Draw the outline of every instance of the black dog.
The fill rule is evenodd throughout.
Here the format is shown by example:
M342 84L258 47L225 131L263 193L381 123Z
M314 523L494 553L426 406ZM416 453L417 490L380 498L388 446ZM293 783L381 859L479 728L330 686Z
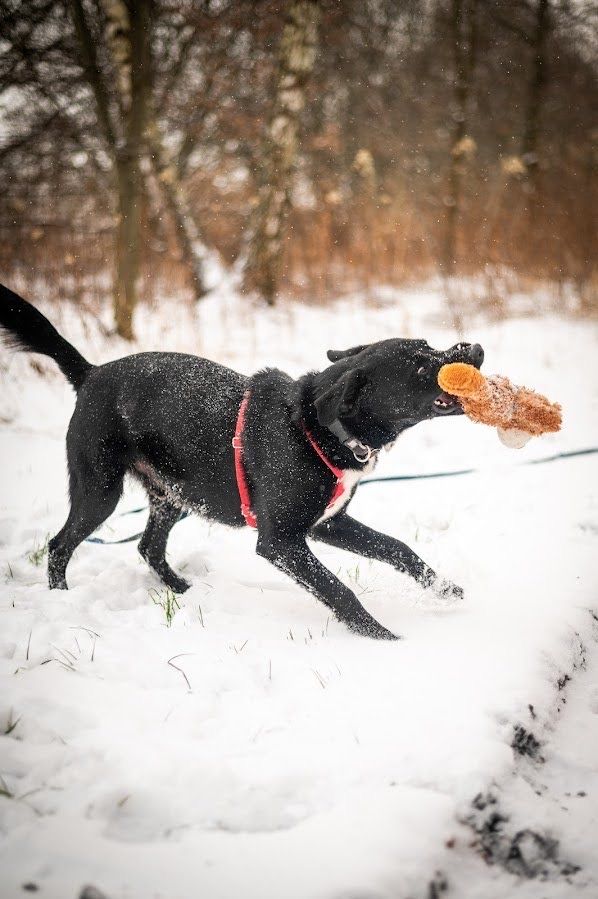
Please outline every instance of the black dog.
M435 351L422 340L392 339L327 354L333 365L295 380L275 368L246 377L206 359L178 353L154 352L134 355L97 367L86 361L34 307L6 288L0 288L0 321L14 347L51 356L78 393L67 436L71 510L63 529L49 542L49 586L66 589L65 570L76 547L111 515L120 497L126 472L135 475L147 489L150 505L149 520L138 550L167 585L179 593L190 586L169 567L165 557L168 535L184 508L236 528L255 515L258 531L257 552L320 599L352 630L371 637L393 639L393 635L368 614L353 593L316 559L306 543L307 536L388 564L446 595L462 596L461 588L442 580L407 546L348 517L346 507L362 474L371 467L379 449L392 443L405 429L435 416L460 414L460 405L437 387L438 370L446 363L460 361L480 366L484 355L480 345L459 344L444 352ZM240 495L246 490L252 508L241 511ZM231 439L237 430L240 439L236 441L237 473ZM244 423L238 418L243 403Z

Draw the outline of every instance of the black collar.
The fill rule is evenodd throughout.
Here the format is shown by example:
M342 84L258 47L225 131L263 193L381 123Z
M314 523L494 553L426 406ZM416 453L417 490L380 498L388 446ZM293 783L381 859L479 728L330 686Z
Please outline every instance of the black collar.
M346 447L351 451L356 461L361 464L365 465L372 457L376 457L379 451L364 443L349 433L339 419L335 419L331 424L327 425L328 430Z

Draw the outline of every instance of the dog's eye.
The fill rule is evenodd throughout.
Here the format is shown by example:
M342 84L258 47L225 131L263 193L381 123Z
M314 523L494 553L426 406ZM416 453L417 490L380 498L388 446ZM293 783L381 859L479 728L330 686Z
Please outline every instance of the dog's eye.
M417 375L421 377L427 374L427 370L425 366L420 366L417 371Z

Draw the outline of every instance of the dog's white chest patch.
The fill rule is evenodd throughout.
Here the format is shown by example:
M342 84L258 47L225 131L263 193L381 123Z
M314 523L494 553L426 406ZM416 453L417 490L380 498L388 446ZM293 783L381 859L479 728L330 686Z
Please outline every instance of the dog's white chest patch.
M318 524L334 516L344 507L351 497L355 489L362 477L373 471L377 460L373 457L361 470L349 469L344 470L342 478L343 491L333 503L327 507L324 513L315 523Z

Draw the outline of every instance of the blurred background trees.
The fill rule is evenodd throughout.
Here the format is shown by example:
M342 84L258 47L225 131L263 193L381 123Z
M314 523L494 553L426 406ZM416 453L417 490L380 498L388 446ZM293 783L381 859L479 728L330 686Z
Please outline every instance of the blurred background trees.
M0 0L0 263L3 281L26 283L34 297L38 280L54 294L86 303L112 295L117 332L130 338L135 305L167 294L199 299L206 293L207 268L242 268L246 287L270 302L289 294L322 301L347 289L381 283L397 284L439 273L453 275L509 271L523 278L572 283L587 307L596 285L597 20L592 0L258 0Z

